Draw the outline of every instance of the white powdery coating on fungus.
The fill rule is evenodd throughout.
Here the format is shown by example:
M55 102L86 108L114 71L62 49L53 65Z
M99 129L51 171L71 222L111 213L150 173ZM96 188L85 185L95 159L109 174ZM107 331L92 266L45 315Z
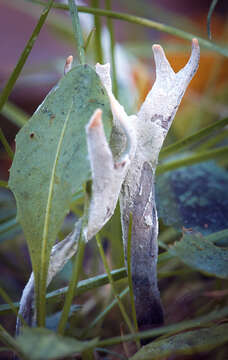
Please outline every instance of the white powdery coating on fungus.
M140 185L140 178L144 162L150 163L154 174L156 167L159 153L185 91L197 69L199 61L200 51L197 39L193 39L191 56L186 66L177 73L173 71L160 45L154 45L153 50L156 68L156 80L136 116L128 116L123 108L115 98L112 92L112 87L109 64L104 65L96 64L96 71L103 85L107 91L113 116L113 122L116 129L123 133L126 138L122 156L114 162L111 150L105 136L101 116L101 110L97 109L90 120L86 128L89 157L91 165L93 183L92 198L89 210L88 224L83 231L88 240L100 230L113 214L122 186L121 199L121 205L123 232L124 239L126 242L128 225L125 221L128 221L129 209L133 208L134 200L137 191L144 192ZM53 248L49 267L47 283L51 281L53 277L77 251L77 241L80 231L78 222L73 233L67 237ZM34 281L32 273L29 281L24 290L21 301L19 313L23 315L31 310L28 306L32 307ZM144 215L145 225L150 226L154 223L150 215ZM69 71L72 61L71 56L66 63L65 72ZM155 201L153 195L149 201ZM157 224L157 215L155 215Z

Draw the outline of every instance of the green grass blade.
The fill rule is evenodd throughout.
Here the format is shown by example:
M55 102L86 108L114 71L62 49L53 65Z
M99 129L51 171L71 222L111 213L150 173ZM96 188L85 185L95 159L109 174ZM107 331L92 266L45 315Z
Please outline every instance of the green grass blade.
M99 341L97 346L102 347L108 346L125 342L132 341L136 339L144 339L157 336L186 330L197 327L202 327L202 325L225 318L228 314L228 306L218 311L214 311L204 316L191 320L185 321L170 325L164 326L150 330L145 331L135 334L130 334L111 338Z
M15 315L16 317L18 316L18 312L17 309L14 304L10 297L8 295L2 287L0 287L0 295L5 302L9 305L12 311ZM27 325L25 320L24 319L20 314L19 316L21 321L24 327L25 326Z
M178 168L191 165L208 160L213 159L220 157L227 157L228 153L228 146L224 146L224 147L217 148L212 150L204 151L198 153L188 157L166 163L158 166L156 173L158 175L168 171L174 170Z
M75 290L78 284L80 272L83 266L83 262L84 252L86 244L86 240L84 236L84 229L87 224L88 220L88 215L89 203L91 191L91 181L86 182L86 186L84 204L84 211L80 234L78 242L78 249L77 253L74 257L74 261L71 279L69 285L66 295L64 304L59 324L58 325L58 333L62 335L64 334L66 327L71 305L75 294Z
M0 140L2 143L5 149L5 150L9 156L11 160L13 160L14 154L4 134L1 128L0 129Z
M29 117L25 112L11 102L7 101L1 111L2 116L3 115L9 120L13 123L17 125L18 127L22 127L28 121Z
M70 281L63 308L60 320L58 327L58 333L62 335L64 335L67 323L71 305L74 297L76 287L77 288L80 272L82 268L84 253L86 243L83 234L83 230L81 230L80 236L78 244L78 253L75 255L74 259L74 263L72 272L72 276Z
M7 188L8 188L8 182L3 180L0 180L0 187Z
M79 19L77 8L77 7L74 0L68 0L69 8L72 19L72 22L74 34L75 35L77 51L80 64L84 64L85 62L85 54L84 43L81 29Z
M102 29L100 19L96 14L94 17L95 36L95 62L100 62L98 63L103 64L103 55L101 39L102 33ZM99 9L99 0L91 0L92 7L98 9Z
M228 137L228 129L225 129L221 131L216 135L215 134L202 144L198 147L197 146L197 151L200 151L208 149L215 146L220 143L226 138Z
M208 50L217 52L227 57L228 57L228 48L215 44L212 42L196 35L168 25L140 17L123 13L106 10L94 8L77 6L79 12L89 13L97 15L109 17L115 19L121 20L132 23L148 27L163 32L171 34L171 35L191 41L193 37L194 39L196 36L199 42L200 46L207 48ZM54 7L59 9L66 10L68 9L68 6L64 4L55 3ZM38 4L46 4L41 0L25 0Z
M114 351L112 351L102 348L95 348L96 351L98 351L111 355L113 359L113 355L114 357L114 359L127 360L128 360L125 356L118 353Z
M95 33L95 29L96 30L94 26L89 33L85 42L84 48L86 53L87 51L87 50L91 41L92 38Z
M80 295L97 288L109 284L109 278L107 274L103 274L88 279L79 281L78 285L76 289L74 289L74 294ZM53 291L47 294L46 298L48 303L57 303L62 301L62 296L68 291L68 287L64 287ZM111 271L111 277L114 282L118 281L127 277L127 271L125 267L120 268ZM164 252L158 256L158 265L162 265L171 259L174 256L168 252ZM2 304L0 307L0 314L7 314L11 312L11 309L8 304ZM17 309L19 306L19 302L13 302L14 305Z
M118 294L115 288L114 282L112 278L111 272L109 268L108 264L102 245L101 241L98 234L96 236L97 244L102 260L105 270L108 276L110 285L111 285L112 291L117 301L122 315L131 333L134 333L135 331L132 325L128 315Z
M112 302L100 313L99 314L89 325L85 330L83 333L83 338L86 337L87 334L89 330L96 326L113 308L118 302L116 298L114 298ZM126 287L119 295L120 299L121 299L128 293L129 289L129 287Z
M207 31L208 37L211 41L212 38L211 31L211 18L214 10L217 4L218 0L212 0L209 10L207 18Z
M25 47L20 57L16 66L11 74L11 75L0 96L0 112L7 100L20 74L31 51L44 23L53 4L54 0L49 0L49 2L48 3L44 3L45 7L32 34Z
M77 288L78 289L74 289L74 295L77 291L77 295L80 295L85 293L86 292L97 288L108 284L109 283L109 279L107 274L103 274L85 280L79 281ZM56 303L60 301L62 301L62 296L67 292L68 288L69 287L65 287L51 292L47 294L47 301L50 303ZM127 277L126 268L122 268L111 271L111 274L113 281L117 281ZM12 311L9 305L7 304L4 304L0 305L0 313L1 315L10 313ZM16 308L20 307L19 306L19 302L15 302L13 303Z
M17 227L18 225L19 227L18 221L17 223L16 217L14 217L12 218L2 222L0 225L0 236Z
M7 346L8 348L19 355L21 360L29 360L21 351L21 350L16 341L3 327L4 326L0 325L0 338L1 342Z
M175 143L165 147L161 150L159 157L160 159L164 158L181 150L195 143L205 137L211 134L216 130L222 128L228 124L228 118L224 118L224 119L217 121L211 125L207 127L202 129L194 134L187 137L176 142Z
M111 18L107 18L107 27L109 32L110 42L111 61L112 75L112 82L113 92L116 98L118 98L118 90L117 75L116 71L115 52L115 37L113 24ZM106 9L110 11L111 9L111 0L107 0L105 1Z
M74 294L80 295L97 288L109 284L109 278L107 274L103 274L88 279L79 281L77 288L74 289ZM47 294L46 298L48 303L57 303L62 301L62 296L68 291L68 287L64 287L53 291ZM114 282L118 281L127 277L127 271L125 267L113 270L110 272L112 279ZM168 252L164 252L158 256L158 263L159 265L163 264L173 258L172 254ZM11 313L12 310L8 304L2 304L0 307L0 315ZM17 310L19 306L19 302L12 303Z

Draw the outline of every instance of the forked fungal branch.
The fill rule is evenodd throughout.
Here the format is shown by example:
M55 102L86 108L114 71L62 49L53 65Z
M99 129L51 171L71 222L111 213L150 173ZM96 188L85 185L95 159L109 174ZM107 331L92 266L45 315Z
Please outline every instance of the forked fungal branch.
M197 69L199 61L200 51L197 39L193 39L191 56L186 66L176 73L172 69L160 45L152 45L156 68L156 80L151 90L148 94L137 115L128 116L113 94L110 73L110 65L96 65L96 71L107 91L113 116L113 127L110 146L105 136L102 121L102 113L99 108L95 111L86 127L86 131L89 157L92 171L92 197L89 209L88 223L83 230L87 240L91 239L105 224L113 214L119 197L120 197L122 229L125 252L126 253L130 212L133 220L132 231L131 267L137 317L139 328L143 329L161 324L163 320L163 314L157 282L157 263L158 247L157 243L158 227L154 188L154 179L159 153L185 91ZM48 284L70 257L74 255L77 250L77 241L80 231L78 222L73 233L53 248L48 277ZM20 312L31 324L31 307L33 299L29 301L33 293L33 275L32 275L21 298ZM73 59L69 57L66 62L64 73L68 72ZM29 303L30 309L26 308Z

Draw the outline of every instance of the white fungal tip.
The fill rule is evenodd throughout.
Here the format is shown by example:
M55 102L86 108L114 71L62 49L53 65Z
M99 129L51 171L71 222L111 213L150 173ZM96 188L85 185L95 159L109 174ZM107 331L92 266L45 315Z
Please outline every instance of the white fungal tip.
M192 41L192 46L195 47L199 47L199 43L197 38L193 38Z
M91 118L88 125L88 129L90 129L101 126L102 122L102 110L98 108L99 109L96 109Z
M162 47L158 44L154 44L152 47L153 51L162 51Z
M73 61L73 56L71 55L67 57L64 68L64 75L66 75L71 69Z
M156 67L156 77L159 78L163 79L165 75L166 76L173 76L174 74L174 72L169 63L167 59L164 51L162 47L158 44L154 44L152 47L153 52L154 56L154 59Z

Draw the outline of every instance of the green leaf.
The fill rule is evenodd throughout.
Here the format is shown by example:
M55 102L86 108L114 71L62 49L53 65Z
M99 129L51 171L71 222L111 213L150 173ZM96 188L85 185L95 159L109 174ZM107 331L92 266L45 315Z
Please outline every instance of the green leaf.
M227 333L228 329L228 324L218 326L204 329L202 329L186 332L169 337L162 340L153 342L145 346L138 351L134 356L129 359L134 360L153 360L162 358L169 355L180 354L185 354L189 355L194 354L199 352L208 351L218 346L223 344L228 341Z
M16 339L16 343L24 354L29 357L30 360L40 360L59 359L76 353L80 353L88 349L92 348L96 345L97 341L96 339L89 341L84 342L76 340L72 338L64 337L60 336L53 332L47 329L41 328L24 328L22 334Z
M190 267L209 275L215 276L219 278L228 278L228 249L219 247L213 244L211 241L199 234L189 235L191 234L185 234L180 241L175 243L171 248L170 246L169 252L175 256L179 257L180 260Z
M89 65L80 65L75 67L60 80L58 84L48 95L29 121L19 132L16 138L16 154L10 172L9 186L13 191L17 201L18 217L24 231L28 244L34 272L37 297L37 303L41 298L45 299L46 277L50 252L64 218L68 211L73 194L81 188L83 183L90 178L90 166L87 154L87 147L85 131L85 127L94 111L98 108L103 109L103 124L108 138L111 131L111 115L108 97L95 71ZM38 294L38 288L44 295Z

